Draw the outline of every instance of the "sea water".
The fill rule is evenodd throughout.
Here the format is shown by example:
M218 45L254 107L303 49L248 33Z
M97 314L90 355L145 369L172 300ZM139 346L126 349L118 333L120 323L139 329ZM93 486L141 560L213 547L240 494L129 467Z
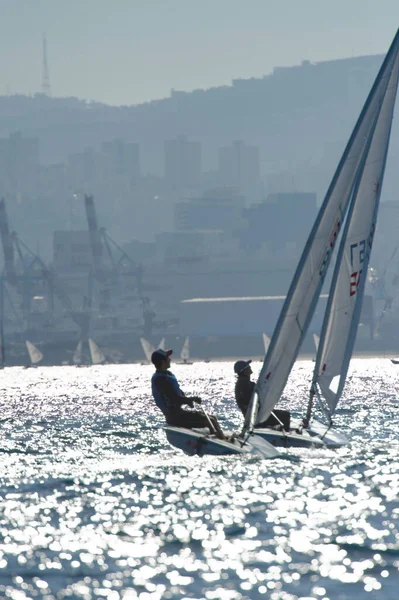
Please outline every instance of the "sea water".
M0 598L23 599L135 600L184 599L234 600L361 599L399 599L399 368L386 359L353 360L345 391L334 420L336 428L350 437L349 445L338 450L284 449L280 458L265 461L254 457L189 457L167 444L162 419L150 397L151 366L125 365L87 367L7 368L1 372L0 417L1 421L0 464ZM232 362L172 366L186 393L200 395L206 408L229 430L239 429L243 421L233 399L234 377ZM313 362L297 362L285 391L282 406L290 407L296 416L303 415ZM255 373L259 372L260 363L253 363Z

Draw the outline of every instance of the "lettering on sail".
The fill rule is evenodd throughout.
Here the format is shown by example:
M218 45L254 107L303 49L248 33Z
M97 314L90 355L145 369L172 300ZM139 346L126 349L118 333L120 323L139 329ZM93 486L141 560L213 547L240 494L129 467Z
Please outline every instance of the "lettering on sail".
M339 233L341 226L341 221L339 216L333 227L328 241L328 245L322 259L320 267L319 272L320 277L324 277L325 273L327 267Z

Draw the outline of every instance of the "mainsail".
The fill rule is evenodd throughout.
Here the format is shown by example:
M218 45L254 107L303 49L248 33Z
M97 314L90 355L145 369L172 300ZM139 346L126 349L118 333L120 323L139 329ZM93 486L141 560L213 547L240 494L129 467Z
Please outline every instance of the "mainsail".
M248 413L247 425L251 427L256 423L262 422L269 416L282 393L315 310L336 241L357 183L359 168L364 160L365 150L369 144L370 132L374 129L398 53L399 35L398 31L386 56L344 152L315 222L301 257L277 323L256 387L251 409Z
M166 343L165 338L162 338L159 343L157 347L157 349L165 350L166 349L165 347Z
M334 412L344 386L359 322L369 261L375 229L385 167L398 82L399 68L399 53L398 51L389 77L389 83L373 129L370 133L362 165L359 169L359 173L339 249L320 339L313 379L313 389L317 385L326 401L330 418Z
M88 341L91 359L92 364L94 365L96 364L100 364L105 361L105 356L99 347L94 341L93 339L89 338Z
M40 362L43 358L43 354L42 353L34 344L29 341L26 341L26 346L29 356L31 363L32 364L36 364Z
M144 338L140 338L140 340L147 362L151 362L151 356L154 351L154 348L150 342Z
M180 356L182 360L186 361L189 360L190 356L190 350L189 341L189 337L186 337L186 338L183 345Z

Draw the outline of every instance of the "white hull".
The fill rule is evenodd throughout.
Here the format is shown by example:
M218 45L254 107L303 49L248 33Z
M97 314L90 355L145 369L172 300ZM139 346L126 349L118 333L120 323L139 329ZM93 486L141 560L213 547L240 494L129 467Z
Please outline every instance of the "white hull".
M255 454L264 458L273 458L279 455L279 451L264 440L253 434L245 443L241 438L236 438L231 441L226 441L218 439L214 435L201 433L191 429L169 426L165 426L165 430L167 438L170 444L182 450L185 454L202 456L207 455L234 455Z
M316 420L312 420L308 429L311 433L320 436L323 440L328 448L338 448L346 445L349 443L349 439L344 435L340 433L332 428L328 429L327 425Z
M302 433L298 433L296 429L300 427L300 422L293 422L289 432L279 431L272 428L255 428L254 433L274 446L279 447L327 448L336 448L344 446L348 443L348 439L343 435L332 429L327 430L327 426L316 421L312 421L310 426L306 429L302 429Z

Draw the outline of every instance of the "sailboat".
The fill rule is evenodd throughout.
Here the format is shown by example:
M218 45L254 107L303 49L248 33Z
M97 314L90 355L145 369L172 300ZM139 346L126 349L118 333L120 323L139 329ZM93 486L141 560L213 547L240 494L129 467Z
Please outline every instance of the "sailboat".
M80 340L74 352L72 360L75 365L81 365L83 361L83 342L81 341Z
M160 349L165 350L166 348L166 343L165 338L162 338L159 343L157 347L157 349Z
M95 341L92 338L88 338L87 343L88 343L89 357L87 355L84 351L84 341L80 340L74 352L72 360L76 366L88 366L92 365L101 364L105 362L106 358L104 354ZM90 360L89 364L86 363Z
M313 339L316 351L316 353L317 353L320 341L320 336L314 333L313 335Z
M183 362L180 364L192 364L192 362L189 362L190 356L190 346L189 337L186 337L186 338L182 347L181 354L180 352L180 357Z
M264 347L265 356L266 355L270 344L270 338L267 334L263 333L262 335Z
M273 458L279 455L278 450L269 443L253 433L246 433L245 436L241 435L233 436L226 440L220 440L214 434L210 433L213 429L212 424L206 412L203 411L209 422L209 428L199 429L188 429L180 427L168 426L164 427L168 441L172 445L182 450L189 455L235 455L254 454L264 458ZM185 341L180 355L182 359L189 358L189 338L187 337Z
M91 360L92 364L94 365L98 364L102 364L105 360L105 356L102 351L92 338L89 338L88 341Z
M141 345L146 359L150 364L151 360L151 356L154 351L154 348L150 342L144 338L140 338Z
M38 364L43 359L43 355L41 351L32 343L30 341L26 340L26 342L25 342L30 361L32 367Z
M3 288L4 284L3 280L3 276L0 275L0 369L4 369L5 365L5 358L4 335L4 325L3 321L4 311L4 290Z
M399 60L399 34L398 30L379 72L342 156L304 249L283 306L260 373L246 418L244 430L255 432L276 445L297 446L323 445L333 447L341 446L347 442L346 438L333 429L332 419L343 390L356 336L370 255L376 224L380 196L387 155L398 82ZM315 310L336 242L345 220L319 342L306 415L302 423L288 432L256 427L271 415L283 391ZM318 400L328 421L327 426L312 420L314 397Z
M141 345L146 359L148 363L151 363L151 356L152 354L155 350L154 346L147 340L146 339L141 337L140 340ZM165 338L162 338L159 343L156 349L160 349L165 350L165 347L166 343Z

